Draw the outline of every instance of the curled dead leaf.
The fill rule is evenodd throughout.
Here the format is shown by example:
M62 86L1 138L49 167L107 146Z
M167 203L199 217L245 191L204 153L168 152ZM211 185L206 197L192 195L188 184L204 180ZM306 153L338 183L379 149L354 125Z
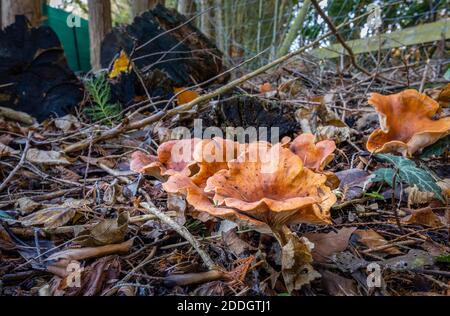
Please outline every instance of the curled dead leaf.
M437 215L433 211L430 207L420 209L416 210L412 210L412 213L401 219L404 224L415 225L422 225L430 227L441 227L445 225L443 220Z
M94 247L120 243L123 242L128 229L129 216L127 212L121 212L117 218L113 219L107 219L103 220L91 228L83 231L78 234L76 242L81 245L85 247Z
M319 273L315 271L311 264L313 260L311 253L310 242L304 237L300 238L294 233L289 230L285 225L280 230L274 231L276 237L282 248L281 260L282 266L282 273L288 293L290 293L294 290L298 290L303 286L320 277Z

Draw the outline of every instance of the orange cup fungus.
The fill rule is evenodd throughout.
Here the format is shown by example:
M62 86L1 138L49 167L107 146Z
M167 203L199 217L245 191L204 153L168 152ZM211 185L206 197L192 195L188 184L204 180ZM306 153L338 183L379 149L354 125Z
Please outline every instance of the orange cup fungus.
M450 117L443 118L435 120L433 117L439 109L439 104L429 97L415 90L409 89L396 94L385 96L377 93L373 93L367 102L374 107L379 114L380 124L381 128L374 131L368 139L366 147L370 152L381 153L400 153L404 156L412 156L413 154L434 143L438 140L448 135L450 131Z

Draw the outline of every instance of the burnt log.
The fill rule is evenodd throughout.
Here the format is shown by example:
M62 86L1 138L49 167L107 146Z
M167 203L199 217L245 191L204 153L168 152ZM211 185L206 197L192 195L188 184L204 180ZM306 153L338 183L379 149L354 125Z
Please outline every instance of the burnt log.
M44 26L32 28L24 16L17 16L15 23L0 31L0 106L8 107L18 111L26 112L41 121L51 116L64 116L83 100L83 86L69 67L59 40L56 34L51 28Z
M214 125L221 128L225 136L228 127L241 128L245 129L254 127L259 134L260 128L265 128L267 135L267 139L258 139L271 141L272 136L276 137L278 135L272 135L272 128L279 128L277 133L280 138L287 136L291 137L301 129L293 114L295 112L288 106L280 106L279 102L263 100L257 97L245 96L234 96L219 101L214 105L201 114L202 124L203 129ZM260 134L256 136L265 138Z
M110 68L113 62L123 49L131 58L135 66L145 75L156 70L163 71L176 87L186 87L205 82L217 76L226 70L222 60L222 54L212 42L207 38L182 15L175 10L168 9L161 4L137 17L131 25L117 27L104 38L101 50L101 63L103 68ZM207 83L222 83L228 80L228 76L224 75Z

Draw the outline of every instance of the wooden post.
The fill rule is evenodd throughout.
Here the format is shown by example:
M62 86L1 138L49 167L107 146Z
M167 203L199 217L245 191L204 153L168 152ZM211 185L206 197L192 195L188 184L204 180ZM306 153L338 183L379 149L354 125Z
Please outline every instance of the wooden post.
M165 0L132 0L131 2L132 16L135 17L150 9L154 7L159 3L165 5Z
M88 0L89 20L90 45L91 59L91 65L93 70L99 70L101 67L100 57L101 51L101 44L106 34L112 30L111 5L110 0Z
M15 15L25 15L29 20L32 26L39 26L42 21L42 10L43 0L1 0L1 24L2 28L3 28L15 22Z

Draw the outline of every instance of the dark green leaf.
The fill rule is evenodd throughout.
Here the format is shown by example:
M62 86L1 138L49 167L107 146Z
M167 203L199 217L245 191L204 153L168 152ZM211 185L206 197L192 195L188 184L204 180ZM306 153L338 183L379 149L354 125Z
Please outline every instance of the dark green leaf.
M389 162L395 166L395 169L385 168L381 168L374 172L376 176L371 181L384 181L392 186L392 181L396 170L398 170L398 179L412 186L416 185L421 192L432 192L435 196L441 200L443 200L440 187L436 183L434 177L427 171L416 166L415 162L404 157L387 154L378 154L377 157L381 159Z
M450 135L446 137L441 139L435 143L425 148L422 153L420 157L423 158L427 158L433 156L438 156L442 155L445 151L449 149L450 145Z

